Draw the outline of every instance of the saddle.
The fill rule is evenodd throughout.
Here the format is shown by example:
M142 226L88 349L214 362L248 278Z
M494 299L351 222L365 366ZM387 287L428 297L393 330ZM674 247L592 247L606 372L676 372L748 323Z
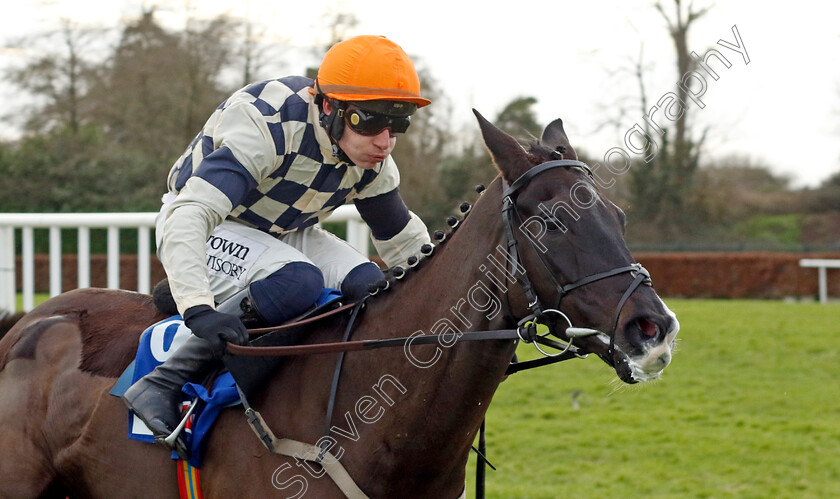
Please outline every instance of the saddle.
M311 309L281 325L276 327L266 327L255 314L247 314L241 318L251 335L250 347L280 346L288 346L301 343L317 326L323 326L323 321L336 320L342 311L351 308L354 304L343 305L341 291L325 287L316 303ZM283 357L245 357L226 353L223 358L224 367L230 372L238 387L247 398L260 388L268 376L279 368L283 360ZM168 279L163 279L155 285L152 294L154 303L159 310L170 315L177 315L178 311L169 286ZM220 372L212 373L212 378L216 377Z

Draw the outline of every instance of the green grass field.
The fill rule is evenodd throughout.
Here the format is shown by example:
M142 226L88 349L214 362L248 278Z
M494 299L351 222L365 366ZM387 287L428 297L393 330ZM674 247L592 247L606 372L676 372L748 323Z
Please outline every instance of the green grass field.
M611 370L595 357L519 373L506 380L494 398L487 419L488 458L499 470L487 469L487 498L840 498L840 305L754 301L667 300L682 322L676 355L660 381L645 385L620 386ZM474 455L468 469L468 497L474 497ZM519 356L533 357L530 346L522 345ZM572 403L572 392L580 391L577 410Z

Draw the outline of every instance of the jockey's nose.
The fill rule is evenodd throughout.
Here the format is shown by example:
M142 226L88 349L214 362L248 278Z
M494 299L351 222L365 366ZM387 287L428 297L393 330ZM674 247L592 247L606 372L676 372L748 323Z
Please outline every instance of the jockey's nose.
M373 144L381 149L385 150L391 147L391 143L392 137L390 129L384 129L378 134L373 137Z

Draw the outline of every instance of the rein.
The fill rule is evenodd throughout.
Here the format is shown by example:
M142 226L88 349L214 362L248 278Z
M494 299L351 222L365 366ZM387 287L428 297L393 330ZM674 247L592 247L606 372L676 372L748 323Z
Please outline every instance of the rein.
M271 347L265 346L256 347L228 344L228 352L232 354L258 357L265 356L289 356L323 354L370 350L393 347L406 347L412 345L427 345L441 342L437 335L411 335L413 336L383 339L355 340L340 342ZM527 326L511 329L466 332L458 334L456 342L464 342L490 340L521 340L527 343L538 342L554 347L554 343L551 339L547 341L541 336L537 335L534 328Z
M437 335L413 335L406 337L365 340L350 340L342 342L321 343L306 345L278 346L274 347L264 346L244 346L228 343L227 347L229 354L258 357L310 355L372 350L383 348L398 347L406 348L412 345L427 345L441 342ZM549 355L543 358L527 361L511 363L505 374L509 375L520 371L555 363L573 358L584 358L588 356L570 343L561 344L536 332L536 323L528 322L515 329L511 329L465 332L458 335L455 341L462 342L493 340L521 340L526 343L540 344L561 350L559 354ZM583 328L570 328L566 332L574 337L598 333L597 331ZM343 311L354 306L347 305L328 314L332 315L339 310ZM281 328L264 328L259 332L279 330ZM350 331L353 321L351 320L346 331ZM312 319L318 320L321 316Z

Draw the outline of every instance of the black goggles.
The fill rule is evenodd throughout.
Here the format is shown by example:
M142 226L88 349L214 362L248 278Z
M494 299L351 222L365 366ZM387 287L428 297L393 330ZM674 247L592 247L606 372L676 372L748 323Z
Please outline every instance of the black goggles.
M394 116L365 111L358 109L346 110L344 114L347 125L354 131L359 134L367 136L372 136L380 134L384 129L389 129L392 134L400 134L406 132L410 124L410 116Z

